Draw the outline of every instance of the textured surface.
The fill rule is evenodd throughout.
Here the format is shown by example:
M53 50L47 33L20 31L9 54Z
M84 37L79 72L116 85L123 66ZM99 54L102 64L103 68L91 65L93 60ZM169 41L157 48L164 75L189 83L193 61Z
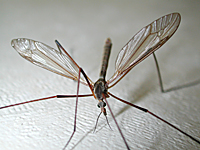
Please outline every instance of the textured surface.
M156 53L159 61L164 81L164 86L168 88L197 80L200 78L200 52L199 48L200 30L199 10L200 4L195 1L177 1L173 2L147 1L127 1L119 2L103 1L95 3L92 1L81 2L77 1L70 2L58 1L53 2L45 1L20 1L16 2L12 1L1 2L0 9L0 38L1 42L0 47L0 106L3 106L32 99L59 94L76 94L76 84L72 81L57 75L33 65L18 55L12 47L10 43L12 39L25 37L40 41L52 47L56 48L54 41L56 39L63 45L80 66L82 66L90 78L94 81L98 78L101 59L105 38L110 37L113 43L113 47L109 64L107 77L109 78L114 71L114 62L119 51L130 38L142 28L161 16L174 12L179 12L182 18L180 26L174 36ZM45 102L38 102L27 105L0 110L0 149L5 150L12 149L19 150L28 149L32 150L39 149L62 149L66 143L73 129L74 109L75 99L57 100L53 99ZM121 81L111 90L111 92L131 102L146 108L197 138L200 139L200 102L199 85L164 94L160 93L156 71L152 56L137 66ZM200 149L200 146L172 128L149 115L114 100L110 97L109 102L119 124L132 150L133 149ZM111 117L108 110L108 118L113 130L112 132L106 124L105 119L102 115L95 134L92 132L95 125L96 119L100 111L96 106L97 102L92 98L83 98L79 100L78 110L77 131L68 148L73 149L119 149L126 148ZM88 93L89 89L81 85L80 93Z

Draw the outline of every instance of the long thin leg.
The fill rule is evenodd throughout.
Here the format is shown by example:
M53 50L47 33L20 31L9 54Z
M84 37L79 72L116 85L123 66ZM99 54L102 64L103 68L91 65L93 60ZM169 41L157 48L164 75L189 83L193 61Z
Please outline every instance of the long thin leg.
M65 52L66 55L73 61L73 62L79 68L80 68L79 65L73 59L66 51L62 46L56 39L55 42L59 50L61 51L61 49L62 49L63 52ZM62 48L60 49L60 48Z
M96 97L94 93L93 88L89 81L87 76L82 68L80 68L81 70L81 72L86 80L86 82L87 82L89 87L90 87L91 92L92 92L95 99L96 99Z
M104 94L104 99L111 114L114 120L115 124L116 124L118 129L120 133L122 138L123 138L123 142L124 141L126 146L128 150L130 150L130 149L127 142L126 141L126 140L117 122L111 109L109 103L108 105L108 100L107 102L106 98ZM111 96L112 96L112 95L111 94Z
M49 100L55 98L70 98L77 97L77 95L56 95L54 96L46 97L44 98L36 99L24 102L13 104L5 106L0 107L0 109L2 109L15 106L21 105L34 102L45 100ZM82 95L78 95L78 97L84 97L93 96L93 94L86 94Z
M1 107L0 108L1 109L15 106L29 103L36 102L36 101L49 100L53 98L63 98L76 97L75 113L74 124L74 129L72 135L71 134L70 138L67 143L64 147L63 150L67 147L70 142L72 138L75 133L76 129L76 125L77 111L78 101L78 97L82 97L93 96L95 97L94 93L93 88L88 79L86 74L85 73L82 68L79 68L78 80L77 89L77 94L75 95L58 95L42 98L28 101L20 103L10 105ZM79 95L79 91L80 79L80 74L82 73L88 84L93 94L91 94Z
M80 67L79 72L78 78L77 89L77 94L75 95L57 95L43 98L37 99L32 100L24 102L13 104L1 107L0 108L1 109L2 109L15 106L26 104L39 101L45 100L49 100L55 98L69 98L76 97L75 113L74 122L74 128L73 132L70 137L67 143L64 147L63 150L67 147L70 142L72 138L75 133L76 129L76 125L77 111L78 101L78 97L84 97L93 96L93 94L89 94L79 95L80 78L80 73L82 73L83 71L84 77L85 77L87 81L91 88L91 85L88 80L86 75L82 69Z
M81 67L79 70L78 80L77 89L76 103L75 107L75 111L74 124L74 129L72 134L66 145L64 146L63 150L65 150L65 149L68 145L76 131L76 123L77 113L78 101L79 87L80 83L80 79Z
M140 110L150 114L160 120L164 122L173 128L177 130L190 138L194 141L198 143L199 145L200 143L200 141L190 135L178 128L172 124L156 115L145 108L143 108L141 107L126 101L114 95L109 92L108 94L118 100L122 102L138 109L140 109Z
M185 84L178 86L173 87L165 90L163 86L163 84L161 74L158 63L157 59L154 52L153 51L153 55L155 62L157 70L159 81L161 92L165 93L168 92L184 88L192 86L199 84L200 84L200 80L198 80Z
M78 102L79 92L80 78L80 73L82 73L87 82L89 87L90 87L91 91L93 94L89 95L92 96L94 96L96 98L94 94L93 87L92 86L89 81L87 76L83 70L82 68L79 68L78 82L77 87L77 92L76 101L75 112L74 125L74 129L72 134L66 145L64 146L63 150L67 147L70 142L76 131L76 125L77 111Z
M62 46L56 39L55 42L59 50L61 51L62 48L62 51L66 52L65 53L73 62L80 70L80 71L83 75L86 80L86 83L87 81L89 88L90 86L91 92L92 92L95 99L96 99L96 97L94 93L93 88L91 84L92 82L88 77L82 68L80 67L79 66L73 59L66 51Z
M158 75L160 87L161 88L161 92L165 92L163 88L163 85L160 71L157 59L154 52L153 51L153 55L155 62L156 66Z
M92 83L93 83L89 77L87 76L82 69L74 60L67 52L57 40L55 40L55 42L59 50L61 51L62 48L62 50L71 60L78 68L81 68L81 73L84 73L85 75L84 77L88 79L86 80L90 80L87 82ZM92 84L87 84L90 85Z

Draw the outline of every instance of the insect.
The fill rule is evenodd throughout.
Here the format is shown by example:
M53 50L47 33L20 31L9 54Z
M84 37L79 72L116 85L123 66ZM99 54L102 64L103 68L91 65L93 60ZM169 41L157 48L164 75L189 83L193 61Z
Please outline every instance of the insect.
M153 54L158 70L159 79L160 81L161 89L164 93L160 73L157 62L154 52L164 44L176 31L180 23L181 17L179 13L173 13L164 16L154 21L145 27L140 30L137 34L132 37L126 45L122 48L117 57L115 65L115 71L113 75L110 79L106 80L106 73L110 54L112 45L110 38L107 39L105 43L102 64L100 72L99 78L95 83L90 79L85 72L73 59L62 46L57 40L55 42L59 50L54 49L47 45L40 42L29 39L21 38L12 40L11 44L16 51L24 58L34 64L65 77L69 78L73 80L77 81L77 93L74 95L57 95L33 100L10 105L1 107L0 108L1 109L20 105L54 98L67 98L72 97L76 98L75 112L74 121L74 129L66 144L63 149L66 149L73 137L76 131L76 124L78 101L78 97L85 97L92 96L98 101L97 105L100 109L100 113L97 119L95 127L96 128L98 121L99 117L102 113L106 117L107 123L110 127L107 117L107 112L105 107L109 107L108 108L124 142L127 149L130 149L129 145L116 120L109 104L106 98L112 97L122 102L138 109L151 115L164 122L173 128L177 130L190 138L194 141L200 144L200 141L165 120L146 109L139 106L135 105L116 96L108 91L111 88L117 84L131 69L150 55ZM91 93L82 95L79 94L79 88L80 84L87 85L90 89Z

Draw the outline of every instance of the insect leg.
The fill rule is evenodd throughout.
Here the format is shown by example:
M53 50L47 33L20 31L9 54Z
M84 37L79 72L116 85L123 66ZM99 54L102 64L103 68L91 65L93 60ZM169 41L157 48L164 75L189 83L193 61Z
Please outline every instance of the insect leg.
M95 99L96 99L96 96L95 96L93 88L90 82L89 81L87 76L82 68L79 69L81 69L81 73L82 73L87 82L89 87L90 87L91 92L92 92Z
M77 97L77 95L54 95L56 96L51 96L43 98L31 100L29 101L18 103L5 106L0 107L0 109L8 108L11 107L25 104L39 101L45 100L49 100L55 98L70 98ZM91 94L86 94L82 95L78 95L78 97L83 97L94 96Z
M70 137L70 138L67 143L64 147L63 150L65 150L65 149L68 145L76 131L76 122L77 114L78 100L79 91L80 79L81 68L79 68L78 80L77 87L76 103L75 107L75 111L74 124L74 128L73 132Z
M160 120L167 124L173 128L177 130L193 140L194 141L198 143L199 145L200 143L200 141L188 134L175 126L167 121L156 115L145 108L143 108L134 104L133 104L118 97L114 95L109 92L108 94L118 100L133 107L134 107L143 111L150 114Z
M153 51L153 55L155 62L157 70L159 81L161 92L165 93L163 92L165 92L163 88L163 84L161 75L158 63L157 59L154 52Z
M155 62L158 75L159 81L161 92L165 93L168 92L181 89L184 88L192 86L199 84L200 84L200 79L189 83L184 84L179 86L175 86L168 89L164 89L162 79L161 74L158 63L157 59L154 52L153 51L153 55Z
M106 98L104 94L104 99L111 114L117 127L119 131L121 136L122 136L123 140L124 141L126 146L128 150L130 150L130 149L127 142L126 141L126 140L118 124L112 111L109 104L108 105L108 100L107 102ZM109 92L109 94L110 94L110 93ZM112 95L111 94L111 96L112 96Z

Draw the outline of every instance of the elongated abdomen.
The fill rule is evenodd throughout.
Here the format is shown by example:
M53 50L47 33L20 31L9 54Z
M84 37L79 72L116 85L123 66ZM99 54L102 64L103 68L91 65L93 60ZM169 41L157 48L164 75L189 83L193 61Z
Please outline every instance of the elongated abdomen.
M110 53L112 45L110 38L107 38L106 41L104 48L104 51L103 56L101 69L100 74L100 78L101 78L105 79L107 67L108 67L108 63L110 55Z

